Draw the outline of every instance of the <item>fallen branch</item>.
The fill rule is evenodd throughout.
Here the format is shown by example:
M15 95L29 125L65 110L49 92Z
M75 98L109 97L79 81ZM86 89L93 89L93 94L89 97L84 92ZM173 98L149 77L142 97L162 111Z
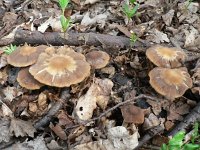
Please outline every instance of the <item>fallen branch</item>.
M114 36L105 34L89 33L81 33L69 32L67 36L65 38L63 33L55 32L48 32L42 33L38 31L33 31L33 32L26 30L21 29L19 28L15 33L14 39L9 41L14 44L18 45L26 43L34 45L47 44L58 46L63 45L65 45L78 46L83 45L102 46L110 50L117 50L122 48L126 48L130 47L130 39L126 37L118 36ZM146 47L149 45L148 44L141 40L139 40L135 42L134 47L141 48L139 51L141 51L145 49L141 47ZM7 39L3 39L0 43L0 47L1 46L5 45L3 41ZM5 44L8 44L8 39Z
M168 132L168 136L174 136L177 132L181 131L185 131L190 125L195 123L196 121L200 121L200 101L195 108L185 117L183 121L178 124L169 134Z
M43 129L43 127L47 126L52 120L52 119L57 112L61 109L63 105L62 102L58 101L60 102L56 102L50 109L47 114L48 115L46 115L37 122L34 124L34 127L37 129Z
M164 131L164 128L159 125L149 130L143 137L139 142L138 146L133 150L138 150L140 148L152 138L156 135Z

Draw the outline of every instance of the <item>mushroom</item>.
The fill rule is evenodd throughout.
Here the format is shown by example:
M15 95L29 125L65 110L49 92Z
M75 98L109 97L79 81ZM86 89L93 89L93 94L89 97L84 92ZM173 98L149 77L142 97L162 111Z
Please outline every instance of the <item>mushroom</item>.
M192 80L190 77L189 73L188 73L186 68L184 67L176 69L175 69L157 67L155 68L149 72L150 82L151 86L159 93L167 98L172 99L178 98L184 94L186 90L192 87Z
M50 49L44 53L40 54L40 55L36 63L30 67L29 72L33 75L35 79L42 83L50 86L61 87L69 87L70 85L79 83L85 79L90 73L90 67L89 63L86 62L85 59L84 55L81 54L65 48L59 49L52 48Z
M94 51L90 52L86 54L86 59L88 63L90 63L91 66L95 69L99 69L105 67L109 62L110 57L106 52L100 51Z
M174 68L179 67L183 64L180 64L185 61L187 55L185 54L183 50L174 47L172 48L166 47L158 45L156 45L151 47L146 51L146 55L150 61L154 63L154 64L159 67L170 68Z
M9 55L8 55L7 59L8 63L16 67L24 67L29 66L33 64L37 61L38 56L48 47L44 45L42 45L35 47L28 46L27 44L23 45L25 46L19 47L13 52Z
M17 80L20 85L21 86L27 89L32 90L40 89L43 85L43 84L34 79L34 78L29 72L29 67L25 67L27 68L22 68L19 72L17 78Z

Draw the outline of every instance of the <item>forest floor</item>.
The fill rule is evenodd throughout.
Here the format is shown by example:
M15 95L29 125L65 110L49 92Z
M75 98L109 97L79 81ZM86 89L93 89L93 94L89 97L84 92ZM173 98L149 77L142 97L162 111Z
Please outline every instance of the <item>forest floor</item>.
M57 0L0 0L0 119L0 150L7 150L15 149L24 150L60 150L64 149L77 150L106 150L159 149L164 143L169 143L169 136L173 136L181 130L190 133L195 122L200 121L200 0L139 0L135 1L121 0L71 0L64 13L65 18L71 18L71 24L64 35L60 21L62 11ZM47 74L40 78L42 83L49 83L36 90L26 88L19 80L19 73L25 66L15 66L12 62L20 63L26 54L20 55L14 53L24 46L31 48L41 45L46 45L51 48L57 49L64 45L64 49L70 47L76 55L71 58L79 57L82 63L71 78L75 78L87 74L82 82L78 82L64 86L66 80L59 80L57 85L56 77L47 82ZM155 45L170 47L175 47L185 53L184 59L179 67L184 68L187 72L191 86L187 85L187 89L182 94L178 91L179 96L174 97L176 90L181 90L177 86L173 88L161 85L166 94L159 94L150 83L149 72L157 67L147 57L146 50ZM108 63L102 67L96 68L87 64L88 54L93 51L104 51L110 56ZM34 75L34 68L38 69L38 62L27 67L29 71L35 78L39 72ZM129 11L135 9L134 13L129 17L124 11ZM49 63L39 55L41 62ZM33 59L28 56L27 60ZM56 60L55 64L61 62ZM59 71L59 67L54 70Z

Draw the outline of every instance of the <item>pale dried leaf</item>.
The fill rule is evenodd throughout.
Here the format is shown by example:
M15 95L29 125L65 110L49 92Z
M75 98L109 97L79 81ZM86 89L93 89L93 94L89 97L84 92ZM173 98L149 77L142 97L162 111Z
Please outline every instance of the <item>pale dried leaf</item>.
M89 4L93 4L101 0L85 0L84 5Z
M0 135L0 143L4 141L5 142L9 142L11 136L9 130L10 121L8 119L4 118L0 119L0 132L1 130Z
M36 132L35 128L31 125L33 124L27 121L19 120L21 119L12 118L11 120L10 129L10 133L13 133L14 131L14 135L17 137L21 136L22 137L27 136L34 137L34 132Z
M49 26L50 27L51 27L53 31L60 31L62 28L60 21L60 17L53 18L52 15L51 17L38 27L38 31L42 32L43 34Z
M169 38L168 38L167 34L164 33L156 29L153 29L149 31L150 35L148 36L148 40L159 44L159 43L166 42L170 42Z
M12 100L18 96L21 96L19 95L23 94L20 90L15 87L13 87L7 86L7 87L3 89L3 92L6 97L4 98L7 100L11 102Z
M193 46L193 45L195 42L195 40L199 33L198 30L191 26L190 28L191 30L190 31L186 30L184 30L185 32L186 37L184 47L186 47Z
M97 23L105 24L105 22L107 18L107 14L103 13L105 14L100 14L95 16L94 18L90 18L90 14L88 11L84 16L81 22L81 25L87 26L96 24Z
M144 130L147 130L159 125L160 123L159 119L156 117L158 116L156 116L152 113L146 118L145 118L143 126Z
M138 144L138 132L136 132L133 134L129 134L129 133L126 128L122 126L117 126L119 127L114 127L110 129L108 129L108 139L104 140L100 139L97 141L86 143L75 146L76 147L72 149L74 150L90 150L88 149L95 150L133 150Z
M4 103L2 105L3 116L13 117L13 113L9 107Z
M169 26L171 25L172 20L174 16L174 12L176 12L172 9L170 10L169 11L169 12L163 15L162 14L162 18L166 25Z
M52 140L51 142L47 144L48 149L51 150L62 150L62 146L61 148L55 140Z
M3 54L2 56L1 54L0 61L0 69L4 67L8 64L7 61L7 55Z
M108 129L108 138L111 142L112 140L113 145L116 150L131 150L135 148L138 144L138 132L136 132L131 135L125 127L121 126L116 126L118 127L115 127Z
M43 137L38 137L32 141L26 141L22 143L13 144L12 146L4 149L5 150L48 150L48 148L47 148Z
M80 97L74 111L74 114L78 116L79 119L83 120L87 120L91 118L93 114L94 109L97 107L97 103L103 110L106 107L108 102L113 85L112 81L108 79L99 79L95 78L93 83L85 95Z

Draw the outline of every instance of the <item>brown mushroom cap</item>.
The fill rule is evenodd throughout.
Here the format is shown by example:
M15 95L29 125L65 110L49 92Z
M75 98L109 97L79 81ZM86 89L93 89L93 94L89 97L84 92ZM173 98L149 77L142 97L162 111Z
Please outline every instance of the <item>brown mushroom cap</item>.
M27 44L23 45L25 46L19 47L13 52L9 55L8 55L7 59L8 63L16 67L24 67L29 66L33 64L37 61L38 56L48 47L44 45L42 45L35 47L28 46Z
M149 72L150 82L151 85L157 92L166 97L172 99L182 96L185 92L188 89L192 87L192 80L189 75L186 68L184 67L177 69L173 69L157 67L155 68Z
M40 54L40 55L36 63L30 67L29 72L33 75L35 79L44 84L57 87L67 87L73 84L76 84L81 82L82 81L89 75L90 71L90 67L89 63L86 62L85 59L84 55L81 54L73 51L72 50L70 51L66 49L58 49L52 48L52 49L45 53Z
M180 49L173 47L175 48L171 48L158 45L156 45L151 47L146 51L146 55L150 61L152 61L155 65L159 67L172 68L180 67L182 65L181 63L185 61L186 57L186 54Z
M43 84L34 79L34 78L29 72L29 67L25 67L27 68L22 68L19 72L17 78L17 80L21 86L27 89L33 90L38 89L40 89L43 85Z
M110 57L106 52L100 51L94 51L90 52L86 54L86 59L88 63L90 63L91 66L95 69L99 69L105 67L109 62Z

